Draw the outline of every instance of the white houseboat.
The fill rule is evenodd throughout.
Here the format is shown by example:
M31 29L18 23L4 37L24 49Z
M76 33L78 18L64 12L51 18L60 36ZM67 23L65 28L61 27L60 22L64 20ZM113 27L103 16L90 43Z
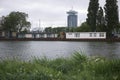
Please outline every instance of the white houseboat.
M66 39L106 39L106 32L66 32Z

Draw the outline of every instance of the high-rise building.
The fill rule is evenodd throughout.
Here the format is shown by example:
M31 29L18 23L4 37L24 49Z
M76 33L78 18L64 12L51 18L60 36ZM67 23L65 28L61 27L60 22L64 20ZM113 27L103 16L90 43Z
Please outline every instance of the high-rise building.
M71 10L67 12L68 16L67 17L67 26L70 27L77 27L78 21L77 13L79 13L73 10Z

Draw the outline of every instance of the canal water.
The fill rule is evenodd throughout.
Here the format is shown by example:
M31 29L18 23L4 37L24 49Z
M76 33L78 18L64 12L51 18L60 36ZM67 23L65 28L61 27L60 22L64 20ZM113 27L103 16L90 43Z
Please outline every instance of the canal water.
M0 59L6 59L17 58L21 60L30 60L34 58L41 58L46 57L52 59L60 57L68 57L72 55L73 53L77 51L77 52L81 52L85 54L85 55L94 56L104 56L110 58L120 58L120 43L118 42L113 43L103 42L73 42L75 41L71 42L67 41L66 42L58 41L1 41L0 44Z

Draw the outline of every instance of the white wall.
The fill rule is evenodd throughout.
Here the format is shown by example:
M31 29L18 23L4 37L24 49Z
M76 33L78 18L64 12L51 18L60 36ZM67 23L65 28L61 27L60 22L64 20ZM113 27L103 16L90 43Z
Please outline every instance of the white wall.
M5 37L5 32L2 32L2 37Z
M53 37L57 38L58 36L58 34L54 34L56 35Z
M106 32L70 32L66 33L66 39L105 39L106 37ZM105 36L102 36L103 35Z
M46 37L50 38L57 38L57 34L49 34L50 35Z
M36 34L36 38L40 38L40 35L38 34Z
M32 34L25 34L25 38L32 38Z
M29 34L25 34L25 38L34 38L34 35L35 35L35 38L57 38L57 34L49 34L49 37L48 34L44 33L45 34L36 34L33 35L32 33L27 33ZM21 38L22 38L22 35L19 34L18 36Z
M44 38L47 38L47 34L44 34Z

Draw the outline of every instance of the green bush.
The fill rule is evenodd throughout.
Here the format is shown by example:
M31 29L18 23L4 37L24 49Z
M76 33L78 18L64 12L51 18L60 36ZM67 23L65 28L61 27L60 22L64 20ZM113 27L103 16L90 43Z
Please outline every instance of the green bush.
M41 59L35 59L31 61L26 62L24 61L16 60L18 59L12 60L6 60L0 61L0 80L120 80L120 59L109 59L98 57L88 57L84 55L84 53L80 54L82 53L75 52L72 57L68 58L59 58L51 60L50 60L45 57Z

